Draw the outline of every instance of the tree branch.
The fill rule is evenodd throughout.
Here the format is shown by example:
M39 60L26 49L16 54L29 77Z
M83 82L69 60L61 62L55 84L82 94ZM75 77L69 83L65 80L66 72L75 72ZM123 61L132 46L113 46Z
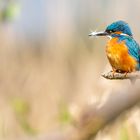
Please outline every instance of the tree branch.
M140 101L140 88L131 85L131 86L126 89L120 89L120 91L116 91L116 93L112 93L104 105L100 107L97 106L93 108L87 109L87 111L83 113L83 114L78 125L80 125L79 129L78 138L75 140L91 140L89 139L96 135L97 132L105 126L111 121L117 118L120 114L134 106L134 105Z
M120 114L134 106L134 105L140 101L140 87L138 87L130 85L128 87L121 89L112 93L105 103L105 104L99 107L98 105L93 105L90 107L88 106L85 111L84 110L76 124L76 126L74 125L72 129L69 131L63 133L61 130L56 136L56 133L53 134L48 136L48 135L41 139L37 139L40 140L89 140L94 136L98 133L97 132L107 125L109 122L117 118Z
M134 80L139 79L140 79L140 73L138 70L137 72L127 73L128 74L124 73L117 73L117 72L113 74L114 73L110 72L103 74L102 75L104 78L112 80L122 80L127 79L132 80L136 79Z

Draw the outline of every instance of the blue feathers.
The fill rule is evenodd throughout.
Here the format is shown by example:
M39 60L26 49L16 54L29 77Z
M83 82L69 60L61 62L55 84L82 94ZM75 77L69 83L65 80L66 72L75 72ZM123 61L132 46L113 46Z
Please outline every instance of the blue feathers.
M138 43L131 37L122 35L118 35L119 41L125 41L125 43L128 49L130 55L136 59L137 60L137 64L138 64L136 69L139 70L140 70L140 47Z
M110 31L113 32L118 32L119 31L130 36L133 36L131 30L129 26L126 22L122 21L116 21L118 22L114 22L106 28L106 32Z
M137 70L140 70L140 47L137 42L133 39L129 37L128 39L128 37L125 39L126 43L127 48L128 46L129 54L134 57L137 61L138 66L137 64Z
M120 43L120 41L125 41L125 43L128 49L129 53L132 57L136 59L137 63L137 68L135 69L140 70L140 47L138 43L134 40L132 36L133 36L131 30L129 26L126 22L122 21L116 21L118 22L114 22L111 24L106 28L106 32L108 32L112 38L118 38ZM116 33L119 32L121 33Z
M118 70L122 72L132 72L136 70L140 70L140 47L138 43L134 40L133 35L129 26L126 22L120 20L120 21L113 22L113 23L108 26L104 32L94 32L88 35L93 36L106 36L110 38L110 40L107 45L107 56L111 65L113 69L114 70ZM126 48L127 46L127 50ZM122 47L124 48L121 48Z

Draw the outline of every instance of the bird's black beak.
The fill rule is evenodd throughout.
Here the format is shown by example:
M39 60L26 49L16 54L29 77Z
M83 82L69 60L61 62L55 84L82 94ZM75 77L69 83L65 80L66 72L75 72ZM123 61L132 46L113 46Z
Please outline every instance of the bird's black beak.
M105 31L102 32L93 32L88 35L91 36L108 36L110 34Z

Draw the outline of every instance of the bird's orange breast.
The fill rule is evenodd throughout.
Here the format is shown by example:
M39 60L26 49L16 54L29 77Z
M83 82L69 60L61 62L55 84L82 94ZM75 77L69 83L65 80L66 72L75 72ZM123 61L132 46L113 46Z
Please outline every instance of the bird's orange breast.
M126 46L124 41L118 41L118 38L112 38L107 44L106 50L107 56L111 65L114 70L118 70L126 72L131 72L136 70L136 67L137 63L135 58L131 56L130 56L127 46Z

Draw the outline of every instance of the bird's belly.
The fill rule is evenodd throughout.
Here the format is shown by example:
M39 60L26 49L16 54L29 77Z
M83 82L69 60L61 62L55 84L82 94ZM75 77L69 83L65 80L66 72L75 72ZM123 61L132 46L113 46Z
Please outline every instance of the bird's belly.
M112 39L107 45L106 50L107 56L110 63L113 69L118 70L125 72L131 72L136 70L136 67L137 63L135 59L134 57L133 59L132 55L131 57L128 51L128 49L125 45L124 42L119 42L118 44L117 40L115 40ZM112 42L111 42L112 40L114 41Z

